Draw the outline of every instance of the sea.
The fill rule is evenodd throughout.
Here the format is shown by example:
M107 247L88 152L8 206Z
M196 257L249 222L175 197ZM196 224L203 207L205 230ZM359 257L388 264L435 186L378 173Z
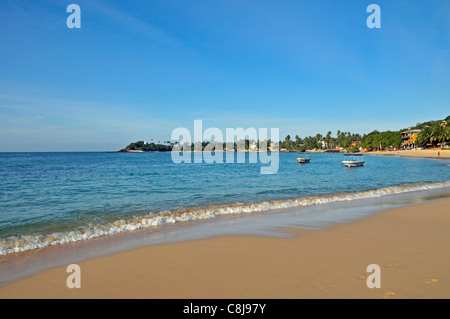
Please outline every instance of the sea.
M75 152L71 153L0 153L0 283L49 267L70 262L77 259L89 258L146 245L232 234L249 234L289 236L276 230L285 227L316 229L335 223L346 222L363 217L382 209L413 204L450 196L450 161L442 159L409 158L394 156L365 156L365 166L349 168L342 166L343 153L311 153L311 163L297 164L298 153L279 153L279 171L275 174L261 175L261 163L249 163L248 154L245 163L174 163L170 153ZM40 256L46 256L40 267L32 267L32 262Z

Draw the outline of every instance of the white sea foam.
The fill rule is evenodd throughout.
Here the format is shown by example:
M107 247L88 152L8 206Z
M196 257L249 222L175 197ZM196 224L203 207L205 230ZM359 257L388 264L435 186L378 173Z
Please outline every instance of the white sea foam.
M127 220L118 220L111 223L107 223L100 225L89 225L84 228L67 232L61 232L50 234L34 235L26 235L6 238L0 241L0 255L5 255L60 244L71 243L124 232L182 222L214 218L221 215L253 213L258 213L276 210L346 201L374 198L389 195L424 190L436 189L446 187L450 187L450 181L438 183L419 183L388 187L372 190L347 193L330 194L317 196L312 196L294 199L283 200L246 204L235 204L235 205L183 210L170 212L161 212L156 214L152 214Z

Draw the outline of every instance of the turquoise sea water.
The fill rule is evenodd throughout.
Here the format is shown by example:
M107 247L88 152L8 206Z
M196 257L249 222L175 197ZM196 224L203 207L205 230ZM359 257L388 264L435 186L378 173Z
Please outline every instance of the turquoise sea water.
M278 173L273 175L260 175L261 164L238 163L230 164L176 164L172 162L170 153L0 153L0 254L5 255L52 245L87 240L92 238L141 229L204 219L212 219L220 215L262 213L272 210L378 197L413 191L450 187L450 166L449 161L393 157L365 156L366 166L357 168L346 168L342 166L343 154L311 154L311 163L302 165L296 163L297 153L280 153L280 165Z

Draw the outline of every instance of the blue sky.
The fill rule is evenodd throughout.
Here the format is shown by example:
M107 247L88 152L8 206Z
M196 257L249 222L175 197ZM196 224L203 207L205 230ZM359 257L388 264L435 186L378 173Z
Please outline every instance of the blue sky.
M152 0L117 1L95 0L43 0L37 1L1 0L0 5L0 151L106 151L117 150L136 140L168 140L175 127L185 127L193 130L194 119L202 119L204 127L280 128L280 135L305 136L337 130L365 133L375 130L395 130L425 121L444 118L450 114L450 1L320 0L243 0ZM382 29L368 29L366 7L374 2L381 7ZM70 29L66 27L67 5L77 3L81 9L81 29Z

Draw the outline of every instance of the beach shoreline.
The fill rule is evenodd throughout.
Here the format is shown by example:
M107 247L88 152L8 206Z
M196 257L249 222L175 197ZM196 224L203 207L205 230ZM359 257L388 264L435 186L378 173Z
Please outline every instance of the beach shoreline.
M285 227L282 231L289 233L292 238L234 235L172 243L152 245L79 262L82 272L82 289L68 289L66 285L67 276L66 267L56 267L10 283L0 287L0 298L160 298L164 299L197 298L354 298L450 298L449 270L450 256L442 253L450 248L447 233L450 222L450 214L447 213L450 199L440 199L420 204L400 207L377 212L365 218L316 230L311 230ZM366 284L367 275L366 266L377 263L381 268L382 288L369 289Z
M406 157L436 159L450 159L450 150L430 149L424 150L405 150L389 151L369 152L365 152L364 155L385 156L395 156Z

